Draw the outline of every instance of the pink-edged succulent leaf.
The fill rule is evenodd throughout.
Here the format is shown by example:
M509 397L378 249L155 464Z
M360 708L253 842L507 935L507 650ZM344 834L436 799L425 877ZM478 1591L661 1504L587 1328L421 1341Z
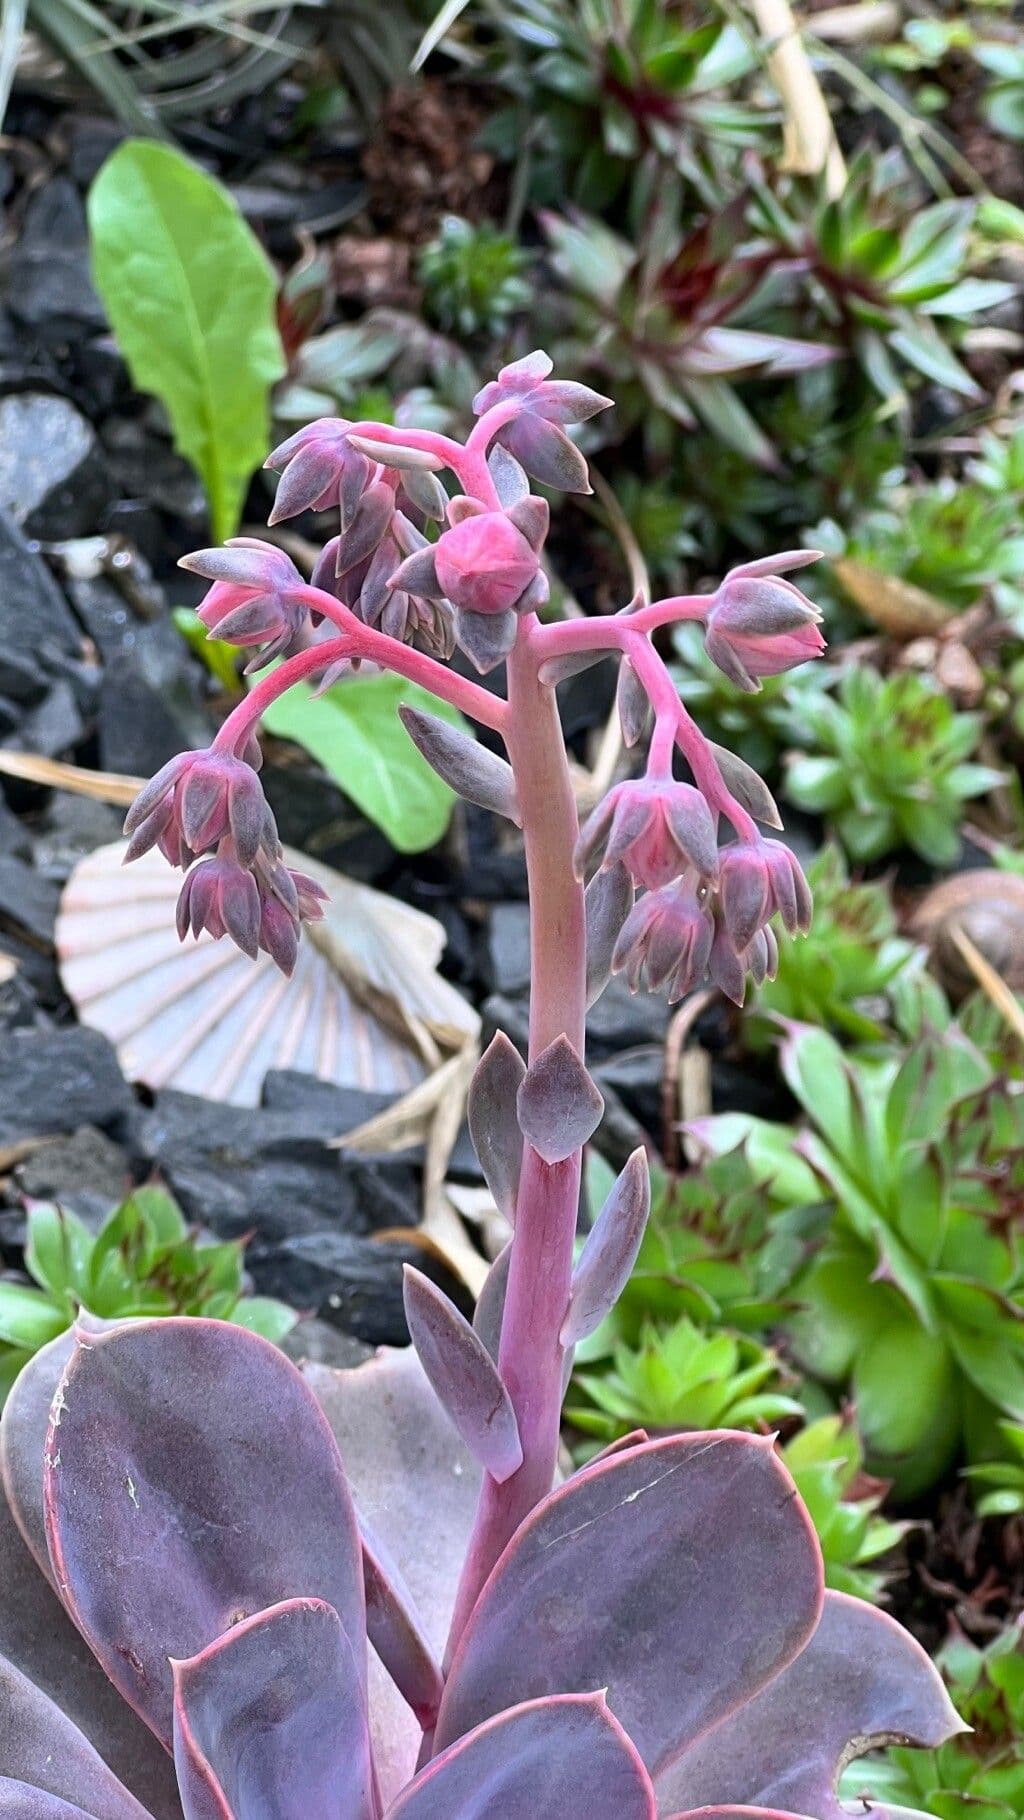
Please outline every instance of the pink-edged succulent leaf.
M53 1583L46 1537L43 1491L43 1460L53 1398L76 1345L75 1331L69 1329L38 1351L23 1368L9 1394L0 1419L0 1474L7 1500L16 1523L41 1572ZM93 1327L92 1317L84 1317L89 1329Z
M511 1259L512 1246L509 1240L491 1266L479 1295L474 1313L473 1326L493 1360L497 1360L498 1356Z
M421 754L441 778L461 797L521 825L512 770L507 762L449 723L405 703L398 711L403 724Z
M709 741L709 747L730 792L755 820L781 831L784 825L773 795L758 773L743 760L722 746Z
M4 1497L0 1496L0 1653L85 1736L111 1770L157 1820L182 1820L173 1769L168 1755L126 1705L67 1616L28 1551ZM41 1432L37 1460L41 1488L43 1437ZM10 1773L9 1766L0 1754L0 1775Z
M474 1457L501 1484L522 1465L523 1456L515 1412L494 1360L470 1323L438 1287L411 1266L404 1267L404 1302L411 1338L427 1376L456 1429Z
M822 1560L812 1525L769 1439L714 1432L658 1439L590 1466L544 1500L523 1523L491 1574L456 1650L441 1707L436 1740L441 1748L510 1705L559 1691L590 1692L603 1689L654 1776L711 1727L745 1704L798 1654L814 1631L822 1605Z
M507 510L530 494L530 483L525 471L521 465L509 451L497 442L492 445L487 458L488 468L502 507Z
M616 700L623 740L630 749L639 743L647 729L651 716L651 707L649 697L633 666L627 658L623 658L619 667Z
M589 1007L600 996L610 977L616 945L623 925L633 906L635 894L633 881L626 867L618 861L597 871L587 886L585 897L587 952L587 1002Z
M591 1335L614 1307L630 1275L638 1253L650 1211L651 1200L649 1171L644 1149L635 1149L617 1178L584 1245L573 1275L569 1308L560 1336L562 1346L574 1346Z
M564 1034L549 1045L529 1068L519 1088L516 1103L520 1131L545 1162L555 1164L564 1161L590 1139L599 1124L604 1108L603 1098L570 1040Z
M0 1820L106 1820L106 1812L90 1812L61 1798L16 1780L0 1777Z
M482 1474L442 1409L412 1348L382 1351L358 1369L340 1371L312 1363L303 1369L306 1380L321 1404L334 1431L361 1520L376 1551L392 1564L413 1602L431 1650L439 1657L446 1641L459 1576L472 1527ZM394 1797L413 1775L421 1740L420 1726L374 1654L370 1663L370 1713L377 1768L385 1801Z
M689 1810L717 1803L776 1807L818 1820L849 1820L834 1790L841 1768L852 1758L886 1741L934 1747L963 1729L939 1675L922 1648L892 1618L863 1601L833 1591L826 1593L820 1624L802 1653L750 1704L697 1743L674 1764L658 1790L663 1803Z
M101 1820L147 1820L146 1811L106 1765L87 1738L60 1708L6 1660L0 1657L0 1776L66 1801L76 1801ZM5 1808L0 1803L0 1814L22 1815L16 1803Z
M443 1687L441 1671L412 1598L399 1573L365 1523L361 1523L367 1634L376 1654L424 1730L434 1725Z
M398 470L439 471L444 465L441 459L427 450L377 440L371 437L350 433L348 439L349 446L366 456L372 461Z
M174 1755L186 1820L345 1820L377 1820L360 1639L356 1649L331 1605L312 1599L294 1599L246 1619L190 1660L174 1662Z
M501 442L531 478L556 490L584 494L592 493L586 458L559 426L530 413L525 413L508 424L499 433Z
M387 1820L509 1820L656 1820L652 1785L638 1753L601 1695L555 1697L526 1703L489 1720L434 1759L388 1811Z
M514 1221L522 1161L523 1137L516 1115L516 1097L526 1075L526 1067L518 1051L505 1034L498 1030L474 1071L468 1094L467 1115L471 1137L488 1186L498 1208L510 1221Z
M334 1606L353 1645L365 1632L361 1547L354 1511L332 1433L302 1376L276 1348L243 1328L209 1320L165 1318L131 1324L106 1335L81 1337L55 1399L46 1463L45 1498L50 1555L60 1595L116 1687L169 1748L172 1734L172 1685L168 1659L194 1657L240 1620L290 1597L318 1597Z

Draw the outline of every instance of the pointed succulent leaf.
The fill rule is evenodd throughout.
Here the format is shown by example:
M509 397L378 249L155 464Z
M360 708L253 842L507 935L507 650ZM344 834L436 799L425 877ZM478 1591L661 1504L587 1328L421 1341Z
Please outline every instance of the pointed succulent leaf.
M409 1265L404 1272L404 1301L411 1338L427 1376L466 1446L499 1484L519 1469L523 1458L515 1413L494 1361L472 1326L436 1285Z
M526 412L510 422L499 433L501 442L533 480L560 491L588 494L592 492L587 463L580 450L558 425Z
M550 518L550 510L547 500L535 495L530 495L514 503L508 510L508 516L525 537L534 550L540 551L548 533Z
M394 493L383 480L370 485L361 495L350 525L339 539L336 554L336 574L340 576L347 573L371 556L388 529L395 510Z
M627 658L623 658L619 667L617 686L617 706L623 739L627 747L632 748L644 737L651 715L651 707L649 697L633 666Z
M474 1316L473 1325L491 1357L497 1362L507 1290L512 1245L510 1240L503 1248L491 1266L477 1300Z
M800 1652L814 1631L822 1605L822 1560L812 1525L770 1440L717 1431L656 1440L587 1468L545 1499L524 1521L492 1572L463 1633L446 1684L435 1742L440 1749L506 1707L549 1691L590 1692L607 1688L609 1701L654 1777L705 1732L744 1705Z
M743 760L721 746L709 741L710 749L727 787L739 803L757 821L776 829L782 829L783 823L773 795L758 773Z
M548 686L554 686L597 665L612 653L613 647L610 643L608 649L568 652L543 660L538 673L541 681Z
M468 1093L467 1112L470 1134L485 1178L498 1210L514 1222L522 1160L523 1136L516 1116L516 1097L526 1075L526 1067L516 1048L502 1031L498 1030L477 1066Z
M636 1149L617 1178L584 1245L573 1275L569 1309L560 1337L563 1347L577 1344L591 1335L614 1307L630 1275L638 1253L650 1211L650 1179L645 1151Z
M344 1814L346 1820L377 1820L359 1639L349 1638L332 1606L314 1599L292 1599L244 1620L191 1659L172 1663L174 1690L174 1758L187 1820L308 1820L314 1815Z
M449 497L442 483L438 481L434 473L408 467L403 471L402 490L415 507L426 517L438 523L443 522L449 503Z
M442 1675L412 1598L399 1573L364 1523L361 1523L367 1636L381 1662L424 1730L433 1726L443 1687Z
M455 614L455 629L458 642L480 674L486 675L508 655L514 645L519 621L513 609L488 615L458 607Z
M58 1706L7 1661L0 1657L0 1777L65 1800L86 1804L86 1811L108 1820L147 1820L145 1810L108 1768L90 1742ZM31 1803L20 1809L9 1794L10 1804L6 1809L0 1799L0 1815L22 1816L34 1812ZM7 1784L0 1779L0 1793Z
M348 437L349 446L355 449L374 462L399 470L417 470L421 472L437 472L445 465L438 456L428 451L405 445L394 444L351 432Z
M497 442L492 445L486 461L502 507L507 511L519 501L524 500L530 493L529 479L521 465L509 451Z
M425 544L415 550L402 561L386 579L388 588L402 590L415 595L429 599L439 598L441 593L436 571L435 550L433 545Z
M571 1042L564 1034L551 1043L530 1067L518 1090L516 1105L519 1127L528 1142L549 1165L562 1162L589 1140L599 1124L604 1108L603 1098Z
M514 776L510 765L470 736L452 725L409 704L400 704L398 712L404 726L423 757L451 788L465 799L521 825L515 792Z
M323 1407L337 1440L366 1535L408 1591L435 1657L443 1651L451 1619L456 1588L474 1520L481 1474L441 1407L412 1346L397 1350L384 1349L356 1370L337 1370L311 1363L304 1368L304 1377ZM384 1800L392 1799L413 1776L421 1741L420 1726L375 1653L370 1656L370 1708L375 1757Z
M717 1803L782 1807L815 1820L849 1820L834 1790L840 1770L851 1758L887 1741L936 1747L963 1728L939 1675L920 1645L889 1616L860 1599L831 1591L826 1594L821 1621L803 1652L749 1704L680 1757L658 1788L664 1805L697 1808Z
M635 890L631 875L623 864L615 862L596 871L587 888L585 896L587 955L587 998L588 1008L600 995L610 978L614 951L623 925L634 903Z
M302 1376L274 1346L242 1328L210 1320L171 1317L129 1324L103 1336L81 1336L55 1398L46 1458L45 1493L48 1547L60 1595L116 1687L169 1748L172 1734L172 1689L168 1658L191 1658L244 1618L292 1596L318 1597L334 1606L355 1649L365 1630L361 1551L355 1516L334 1438Z
M657 1820L653 1788L637 1751L600 1694L587 1697L557 1696L523 1704L490 1720L434 1759L387 1812L384 1820L481 1820L490 1815L506 1820L627 1820Z

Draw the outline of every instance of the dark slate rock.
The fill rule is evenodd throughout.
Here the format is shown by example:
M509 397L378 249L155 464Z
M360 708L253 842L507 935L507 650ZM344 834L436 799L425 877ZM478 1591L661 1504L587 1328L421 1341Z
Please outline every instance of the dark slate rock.
M15 928L44 946L52 946L59 896L58 887L18 858L0 855L0 926Z
M121 836L124 811L112 805L62 791L53 791L33 833L31 848L36 867L53 878L63 882L78 861L99 847L111 843Z
M268 1111L299 1114L307 1132L315 1120L318 1134L326 1140L345 1135L393 1105L398 1095L339 1086L295 1070L270 1070L265 1077L261 1099L262 1106Z
M70 176L80 189L87 190L109 156L126 137L126 129L118 123L103 116L70 112L61 121L67 140L67 163Z
M13 394L0 401L0 503L31 536L53 541L94 531L111 497L111 489L92 426L68 400L37 391Z
M21 659L37 677L46 678L57 658L81 656L82 638L69 607L41 557L31 550L18 527L6 512L0 511L0 648L5 661ZM3 667L0 663L0 692L10 693L4 689ZM28 686L28 674L22 670L23 688Z
M8 308L15 319L51 346L64 344L105 327L105 313L91 282L87 249L87 230L83 205L75 185L65 176L54 177L37 192L27 208L18 243L5 262L4 281Z
M660 1046L648 1045L627 1050L595 1065L593 1069L594 1078L606 1099L612 1094L629 1115L660 1145L662 1134L662 1088L664 1073L664 1049Z
M0 651L0 695L14 704L29 704L37 702L45 692L45 683L34 660L10 650Z
M520 992L529 985L531 965L530 952L530 912L527 903L495 903L490 915L488 938L490 973L494 989L503 994Z
M423 1265L424 1254L412 1245L376 1245L370 1239L334 1230L320 1230L265 1247L255 1241L246 1254L246 1265L259 1292L276 1296L301 1309L315 1310L323 1319L373 1345L408 1343L408 1332L403 1308L402 1273L405 1262Z
M130 1123L134 1103L111 1044L100 1033L81 1026L39 1031L16 1030L0 1044L0 1143L12 1143L24 1138L72 1132L86 1123L119 1138Z
M10 978L0 982L0 1043L5 1042L8 1032L21 1029L36 1030L51 1028L52 1022L47 1012L41 1004L26 973L21 968Z
M31 840L27 829L9 807L4 796L0 792L0 855L7 857L27 858L31 852Z
M108 419L102 426L102 436L110 469L117 484L126 498L147 501L191 526L197 538L205 533L207 508L201 482L193 469L171 446L167 436L151 427L144 417L133 415Z
M102 1132L90 1126L83 1126L67 1137L59 1137L39 1147L14 1173L21 1194L33 1199L53 1201L77 1214L96 1231L109 1213L122 1202L132 1186L132 1173L127 1152Z
M593 1056L614 1055L623 1049L637 1044L663 1042L670 1015L669 1009L663 997L657 994L631 993L622 976L615 976L588 1012L588 1044Z
M61 679L52 686L39 704L19 720L16 733L7 737L4 742L14 745L17 749L52 758L67 754L85 738L87 729L80 711L75 689L69 681Z
M188 1216L225 1239L255 1231L257 1242L267 1244L326 1229L361 1236L386 1227L415 1225L419 1219L417 1175L403 1159L363 1158L325 1147L323 1109L298 1107L284 1113L231 1107L174 1091L159 1093L153 1110L140 1123L142 1153L156 1165Z
M281 1344L284 1352L294 1361L300 1364L309 1362L323 1364L336 1369L350 1369L364 1362L372 1356L372 1348L364 1342L315 1317L303 1318Z

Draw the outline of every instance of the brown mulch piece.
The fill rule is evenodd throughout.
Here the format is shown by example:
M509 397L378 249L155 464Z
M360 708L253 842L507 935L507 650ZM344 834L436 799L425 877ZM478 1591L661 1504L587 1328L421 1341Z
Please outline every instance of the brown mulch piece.
M386 102L375 130L363 153L363 171L369 186L369 210L374 222L400 239L419 244L433 237L442 215L455 214L475 222L501 215L501 185L495 181L495 159L475 142L490 110L483 92L464 85L429 78L414 87L395 89Z
M966 1486L941 1495L934 1521L925 1522L909 1531L902 1545L903 1560L889 1584L888 1608L933 1655L957 1628L982 1646L1024 1613L1024 1517L981 1520L974 1514Z

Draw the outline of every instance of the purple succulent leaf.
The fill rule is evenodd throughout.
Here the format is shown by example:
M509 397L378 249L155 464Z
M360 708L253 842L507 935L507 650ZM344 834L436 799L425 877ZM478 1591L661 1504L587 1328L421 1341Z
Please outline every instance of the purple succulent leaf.
M387 579L389 587L401 589L428 599L441 598L442 591L437 576L434 546L429 544L416 549L400 563L396 565Z
M774 1806L819 1820L850 1820L834 1790L840 1770L849 1759L887 1741L936 1747L963 1728L939 1675L920 1645L888 1615L856 1598L830 1591L826 1593L820 1624L801 1654L740 1712L693 1745L672 1766L658 1790L664 1807L698 1808L717 1803Z
M409 1265L404 1271L404 1302L411 1338L427 1376L456 1429L471 1453L499 1484L519 1469L523 1458L516 1416L507 1390L484 1343L466 1319L436 1285Z
M547 1164L561 1163L591 1138L599 1123L604 1109L603 1098L577 1052L567 1037L563 1034L546 1048L528 1070L519 1088L516 1101L518 1123L523 1135Z
M510 765L470 736L443 720L407 704L401 704L398 711L403 724L420 753L443 780L461 797L521 825L516 799L514 776Z
M583 494L592 493L586 459L578 448L558 426L530 413L524 413L503 427L499 433L500 441L533 480L560 491Z
M741 805L755 820L780 831L784 825L773 795L758 773L743 760L725 748L712 742L708 743L727 788Z
M43 1491L43 1458L53 1398L77 1342L71 1329L42 1347L24 1366L8 1396L0 1420L0 1471L5 1496L16 1524L41 1573L53 1584L46 1537Z
M759 577L777 575L807 566L823 559L824 552L817 549L797 549L783 552L743 563L729 573L733 577Z
M440 523L444 519L449 501L443 485L434 474L410 468L404 471L402 477L402 491L412 505L427 518Z
M529 477L515 457L497 441L489 452L487 465L502 507L508 511L518 502L526 499L530 492Z
M313 1815L349 1820L378 1820L367 1718L362 1639L349 1637L332 1606L315 1599L292 1599L244 1620L191 1659L172 1663L174 1687L174 1757L186 1820L310 1820Z
M548 533L550 518L550 510L547 500L531 494L513 504L508 510L508 517L523 534L533 549L540 552Z
M591 1335L615 1305L629 1277L639 1251L651 1206L650 1177L645 1150L636 1148L616 1180L587 1239L573 1274L569 1308L560 1336L561 1345L568 1347L577 1344Z
M624 744L631 749L643 738L651 717L651 710L649 698L633 666L626 657L622 659L619 668L616 700Z
M490 1719L433 1760L387 1812L384 1820L499 1820L615 1820L657 1820L652 1784L634 1745L609 1710L602 1694L588 1696L557 1696L526 1703Z
M474 1313L473 1325L492 1359L497 1362L507 1290L512 1247L510 1240L502 1249L490 1267L479 1295Z
M362 493L349 528L341 535L336 552L336 575L345 575L370 557L388 530L395 508L395 497L391 487L384 482L379 481L372 484Z
M0 1657L0 1776L64 1800L77 1802L103 1820L147 1820L146 1811L106 1765L87 1738L59 1707L13 1666ZM12 1801L6 1810L0 1801L0 1814L21 1815L22 1810Z
M594 667L601 662L609 655L612 648L610 643L608 650L592 650L576 652L568 652L546 660L540 665L538 673L541 681L547 685L554 686L567 679Z
M367 1636L383 1666L424 1730L434 1725L443 1687L441 1672L413 1600L398 1571L365 1523L361 1523L366 1611Z
M267 522L270 527L310 509L314 509L335 490L338 479L338 451L329 445L311 442L298 451L290 461L277 486L274 505Z
M728 1804L710 1806L670 1816L670 1820L802 1820L801 1816L795 1816L783 1810ZM868 1808L862 1813L862 1820L867 1820ZM852 1820L852 1816L846 1816L846 1820Z
M479 673L485 675L495 668L510 652L515 642L518 624L517 614L511 609L499 613L483 614L460 608L455 612L455 629L458 642Z
M634 904L635 890L633 881L626 867L617 861L597 871L586 888L585 898L587 957L587 1007L594 1003L606 986L611 975L613 956L622 927Z
M43 1576L36 1569L11 1516L6 1499L0 1495L0 1650L5 1658L85 1736L110 1769L157 1820L182 1820L172 1765L167 1754L125 1704L64 1612ZM42 1448L40 1444L37 1468L42 1479ZM0 1774L4 1774L4 1758L0 1754Z
M612 399L579 382L548 380L541 385L533 396L527 395L527 409L545 419L558 424L576 425L613 406Z
M241 1327L208 1320L169 1317L130 1324L104 1336L82 1336L55 1397L45 1468L47 1534L54 1573L63 1601L119 1691L169 1748L172 1729L172 1691L168 1659L196 1656L232 1624L292 1596L318 1597L334 1606L349 1638L362 1638L365 1628L361 1549L355 1516L333 1435L301 1375L275 1347Z
M440 1749L508 1706L555 1691L588 1692L603 1689L655 1777L707 1731L743 1707L800 1652L815 1630L822 1602L822 1558L812 1525L770 1440L720 1432L659 1439L589 1467L543 1501L526 1519L496 1565L463 1632L447 1681L435 1741Z
M305 1379L322 1405L337 1439L360 1518L377 1551L395 1569L413 1601L431 1650L440 1657L448 1634L457 1584L474 1518L481 1475L438 1402L412 1347L398 1351L385 1349L356 1370L335 1370L315 1364L304 1367ZM392 1799L413 1776L421 1741L420 1726L375 1654L370 1655L370 1713L375 1755L384 1799Z
M289 556L277 546L259 539L239 538L230 540L223 546L212 547L188 554L178 560L178 566L207 580L257 589L261 592L301 583L301 576Z
M101 1815L88 1813L79 1806L17 1780L0 1777L0 1820L106 1820L107 1809ZM145 1815L145 1809L136 1809L136 1814Z
M505 1034L498 1030L477 1066L468 1092L467 1113L470 1133L484 1176L499 1211L514 1222L522 1160L523 1136L516 1115L516 1097L526 1076L526 1067L518 1051Z
M437 455L423 449L378 440L373 437L350 433L347 440L350 447L357 450L373 462L398 470L416 470L422 472L437 472L445 465Z

